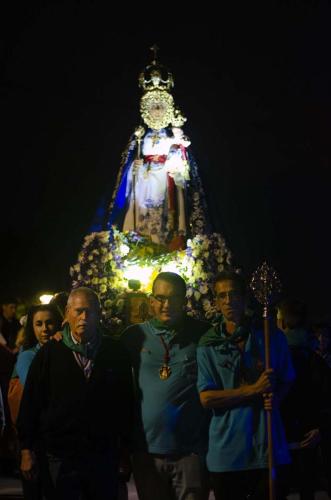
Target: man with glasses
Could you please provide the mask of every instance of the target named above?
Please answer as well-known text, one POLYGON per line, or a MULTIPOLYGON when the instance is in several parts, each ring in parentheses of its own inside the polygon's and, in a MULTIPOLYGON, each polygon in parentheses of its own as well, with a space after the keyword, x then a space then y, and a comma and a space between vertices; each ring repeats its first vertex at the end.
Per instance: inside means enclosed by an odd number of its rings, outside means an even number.
POLYGON ((202 408, 196 386, 197 376, 196 347, 202 334, 208 330, 209 324, 185 316, 185 306, 186 286, 184 280, 175 273, 165 272, 159 274, 154 281, 150 303, 153 319, 130 327, 123 333, 122 340, 131 355, 136 387, 136 408, 134 438, 133 469, 139 500, 167 500, 174 499, 199 500, 204 498, 204 456, 206 449, 206 428, 208 413, 202 408))
POLYGON ((289 462, 289 455, 280 417, 276 403, 287 391, 294 378, 294 373, 285 336, 278 330, 272 331, 270 340, 271 360, 271 369, 265 370, 263 331, 256 329, 245 315, 246 301, 246 286, 241 277, 234 272, 224 271, 215 280, 216 309, 221 314, 219 323, 201 338, 198 349, 198 385, 202 406, 213 410, 209 433, 209 444, 207 456, 207 466, 210 472, 216 500, 240 500, 247 497, 262 500, 268 499, 268 476, 267 471, 268 461, 266 437, 267 433, 264 409, 273 409, 273 427, 275 464, 284 464, 289 462))

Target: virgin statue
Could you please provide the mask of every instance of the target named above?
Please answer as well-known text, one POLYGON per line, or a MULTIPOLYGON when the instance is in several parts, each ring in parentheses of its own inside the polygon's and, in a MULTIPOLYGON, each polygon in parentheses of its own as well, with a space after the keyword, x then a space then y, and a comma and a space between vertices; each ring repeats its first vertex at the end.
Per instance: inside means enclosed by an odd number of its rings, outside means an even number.
POLYGON ((104 318, 115 330, 130 322, 143 321, 145 316, 131 311, 148 311, 148 300, 146 293, 150 292, 154 273, 172 270, 183 276, 188 285, 187 310, 192 316, 210 319, 214 315, 212 281, 215 275, 231 263, 231 255, 221 234, 214 232, 209 221, 206 201, 196 162, 192 153, 191 144, 183 129, 186 119, 175 102, 172 93, 174 84, 172 74, 157 60, 154 46, 154 59, 140 74, 139 83, 142 93, 140 100, 140 113, 141 121, 133 132, 124 151, 111 201, 102 200, 89 233, 85 238, 77 262, 70 270, 74 286, 91 286, 100 297, 104 318))
POLYGON ((120 231, 133 231, 150 238, 153 242, 165 245, 171 250, 184 248, 187 237, 192 234, 207 232, 206 207, 196 164, 190 150, 190 140, 185 136, 182 128, 186 119, 175 105, 173 97, 170 91, 174 86, 172 76, 155 58, 140 75, 139 84, 143 91, 140 103, 140 112, 143 124, 136 129, 129 142, 119 174, 109 212, 108 227, 115 224, 120 231))

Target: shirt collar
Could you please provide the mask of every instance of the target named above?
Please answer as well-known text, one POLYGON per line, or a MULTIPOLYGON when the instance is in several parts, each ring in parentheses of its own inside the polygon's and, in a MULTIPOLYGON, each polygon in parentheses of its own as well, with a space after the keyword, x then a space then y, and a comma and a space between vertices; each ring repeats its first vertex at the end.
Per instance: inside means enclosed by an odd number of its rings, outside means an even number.
POLYGON ((74 344, 78 345, 76 344, 80 344, 81 343, 77 341, 73 335, 71 331, 70 332, 70 333, 72 340, 74 343, 74 344))

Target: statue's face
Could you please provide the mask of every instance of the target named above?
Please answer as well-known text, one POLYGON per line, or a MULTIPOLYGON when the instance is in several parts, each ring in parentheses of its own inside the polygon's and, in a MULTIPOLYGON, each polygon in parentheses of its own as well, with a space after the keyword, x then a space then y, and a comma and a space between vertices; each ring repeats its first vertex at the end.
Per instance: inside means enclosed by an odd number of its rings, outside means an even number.
POLYGON ((149 128, 157 130, 168 126, 172 122, 174 115, 174 105, 172 96, 167 92, 163 90, 154 90, 145 93, 141 100, 140 109, 143 120, 149 128))
POLYGON ((152 102, 149 108, 149 113, 153 120, 160 120, 162 121, 166 113, 167 109, 165 103, 159 102, 157 101, 153 103, 152 102))

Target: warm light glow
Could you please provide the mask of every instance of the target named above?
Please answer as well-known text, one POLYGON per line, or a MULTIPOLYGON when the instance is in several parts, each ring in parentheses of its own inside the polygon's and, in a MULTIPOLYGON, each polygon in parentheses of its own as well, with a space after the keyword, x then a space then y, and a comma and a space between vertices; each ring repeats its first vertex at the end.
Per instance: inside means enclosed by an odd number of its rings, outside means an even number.
POLYGON ((154 267, 153 265, 147 266, 143 266, 136 263, 127 263, 126 267, 123 271, 123 275, 126 280, 139 280, 141 284, 142 291, 146 291, 149 292, 153 282, 159 272, 173 272, 178 274, 185 278, 187 273, 190 275, 191 273, 190 266, 184 257, 182 261, 171 261, 162 265, 156 261, 154 267))
POLYGON ((128 264, 126 268, 123 273, 125 279, 130 280, 139 280, 143 287, 147 286, 149 282, 154 269, 152 266, 140 266, 137 264, 128 264))
POLYGON ((52 299, 54 296, 55 295, 48 294, 44 294, 40 296, 39 299, 42 304, 49 304, 52 299))
POLYGON ((185 252, 181 252, 178 256, 177 260, 170 261, 162 266, 161 271, 164 272, 173 272, 178 274, 182 277, 188 282, 193 279, 194 272, 193 265, 193 261, 186 256, 185 252))
POLYGON ((171 272, 176 273, 180 275, 182 275, 182 271, 180 263, 176 261, 171 261, 169 262, 163 266, 162 267, 162 272, 171 272))

